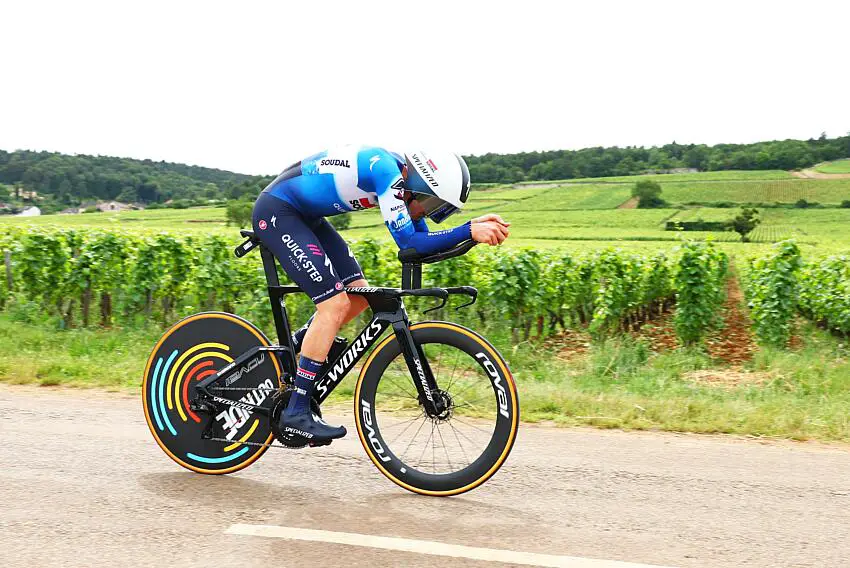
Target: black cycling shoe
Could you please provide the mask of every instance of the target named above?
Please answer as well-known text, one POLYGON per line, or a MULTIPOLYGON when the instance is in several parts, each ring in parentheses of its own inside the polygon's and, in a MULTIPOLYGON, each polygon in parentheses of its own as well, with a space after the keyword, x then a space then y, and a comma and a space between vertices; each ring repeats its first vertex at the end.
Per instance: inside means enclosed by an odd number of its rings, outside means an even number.
POLYGON ((346 427, 342 426, 335 427, 328 424, 310 410, 300 414, 287 416, 286 412, 281 413, 279 428, 283 435, 294 438, 300 438, 309 445, 328 445, 332 440, 344 437, 347 433, 346 427))

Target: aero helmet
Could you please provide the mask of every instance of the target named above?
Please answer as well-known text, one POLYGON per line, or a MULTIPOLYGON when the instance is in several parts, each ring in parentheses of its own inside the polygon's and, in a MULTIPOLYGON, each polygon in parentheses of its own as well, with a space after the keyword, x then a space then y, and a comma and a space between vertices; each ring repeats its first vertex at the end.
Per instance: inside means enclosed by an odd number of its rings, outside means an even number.
POLYGON ((448 152, 413 150, 404 154, 408 172, 405 186, 423 207, 427 216, 434 222, 439 223, 462 208, 468 198, 470 189, 470 177, 468 167, 461 156, 448 152))

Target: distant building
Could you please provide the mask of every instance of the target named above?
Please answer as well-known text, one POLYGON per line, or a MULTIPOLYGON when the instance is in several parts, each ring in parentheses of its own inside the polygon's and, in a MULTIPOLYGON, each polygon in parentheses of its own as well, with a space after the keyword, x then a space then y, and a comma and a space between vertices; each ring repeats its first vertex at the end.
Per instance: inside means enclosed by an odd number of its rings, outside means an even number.
POLYGON ((684 174, 697 173, 700 171, 695 168, 674 168, 670 169, 646 170, 642 173, 647 174, 684 174))
POLYGON ((27 217, 40 216, 41 212, 40 208, 34 206, 26 208, 20 213, 17 216, 27 217))
POLYGON ((102 202, 88 201, 76 206, 62 210, 59 214, 78 214, 85 213, 86 210, 95 209, 100 212, 119 212, 131 210, 137 210, 144 209, 144 206, 140 204, 127 204, 115 201, 102 202))
POLYGON ((109 201, 107 202, 100 203, 97 205, 97 209, 102 212, 116 212, 130 210, 131 206, 127 204, 122 203, 115 201, 109 201))

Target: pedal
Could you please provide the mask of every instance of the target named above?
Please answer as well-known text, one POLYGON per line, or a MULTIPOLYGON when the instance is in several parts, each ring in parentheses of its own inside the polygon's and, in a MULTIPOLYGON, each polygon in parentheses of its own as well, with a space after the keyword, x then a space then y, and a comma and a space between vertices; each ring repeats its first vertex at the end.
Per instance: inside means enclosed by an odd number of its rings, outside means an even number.
POLYGON ((316 447, 327 446, 331 444, 333 440, 326 440, 328 441, 316 442, 312 442, 308 443, 309 448, 310 447, 316 447))

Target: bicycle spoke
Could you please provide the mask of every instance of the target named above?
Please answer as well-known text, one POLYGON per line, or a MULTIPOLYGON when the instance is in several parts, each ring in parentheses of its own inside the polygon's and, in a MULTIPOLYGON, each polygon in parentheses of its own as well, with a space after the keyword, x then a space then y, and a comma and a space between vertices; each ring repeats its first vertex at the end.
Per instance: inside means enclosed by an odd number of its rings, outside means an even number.
POLYGON ((463 421, 456 417, 452 420, 456 420, 462 424, 464 424, 489 436, 491 435, 491 432, 489 432, 469 423, 463 421))
POLYGON ((437 432, 440 437, 441 441, 442 442, 444 451, 446 455, 449 467, 449 468, 453 470, 453 466, 445 444, 445 441, 442 435, 439 424, 437 427, 437 432))
POLYGON ((465 393, 469 391, 470 389, 474 387, 481 386, 481 383, 473 381, 473 382, 469 384, 466 388, 452 396, 456 398, 461 396, 460 395, 465 393))
POLYGON ((476 446, 480 444, 477 443, 468 436, 461 430, 455 428, 456 432, 460 433, 466 440, 476 446))
POLYGON ((435 428, 439 431, 435 423, 432 423, 432 473, 436 473, 436 461, 435 457, 436 451, 436 437, 433 437, 433 432, 435 428))
MULTIPOLYGON (((431 367, 433 376, 436 378, 440 376, 441 364, 442 359, 444 351, 443 349, 439 349, 436 365, 431 367)), ((425 346, 423 343, 422 347, 423 355, 425 354, 425 346)), ((427 357, 425 357, 428 361, 430 366, 430 359, 427 357)))
POLYGON ((448 386, 444 389, 447 393, 448 392, 454 382, 454 374, 456 370, 459 363, 460 357, 460 351, 458 351, 456 355, 454 367, 453 366, 452 372, 450 376, 450 380, 448 386))
POLYGON ((403 459, 407 452, 410 448, 413 443, 427 420, 427 419, 422 422, 411 440, 405 450, 401 455, 399 459, 403 459))
MULTIPOLYGON (((404 433, 405 432, 412 426, 414 422, 412 422, 407 426, 397 435, 395 439, 390 442, 390 444, 392 444, 400 438, 404 433)), ((423 423, 424 425, 424 420, 423 423)))
POLYGON ((424 445, 423 446, 423 450, 415 467, 418 469, 422 459, 423 458, 428 446, 428 442, 429 442, 433 435, 433 432, 434 424, 432 421, 432 427, 431 432, 428 439, 426 440, 424 445))
MULTIPOLYGON (((390 443, 390 445, 394 443, 415 423, 418 419, 423 417, 424 412, 415 418, 405 422, 407 425, 390 443)), ((385 429, 384 428, 384 432, 393 427, 398 425, 395 425, 385 429)), ((400 423, 403 424, 405 423, 400 423)))
POLYGON ((396 398, 408 401, 418 402, 417 397, 410 395, 406 396, 390 392, 384 393, 386 392, 381 392, 377 394, 376 398, 380 396, 381 397, 396 398))
POLYGON ((449 426, 450 426, 461 450, 467 462, 467 468, 472 463, 467 456, 459 437, 458 438, 457 430, 451 422, 449 422, 449 426))
POLYGON ((412 393, 400 386, 392 379, 388 376, 385 375, 383 378, 387 378, 386 379, 390 384, 414 399, 418 399, 418 396, 412 393))
POLYGON ((455 411, 459 408, 469 408, 473 410, 478 412, 482 412, 479 407, 471 403, 464 403, 460 404, 455 404, 454 407, 455 411))

